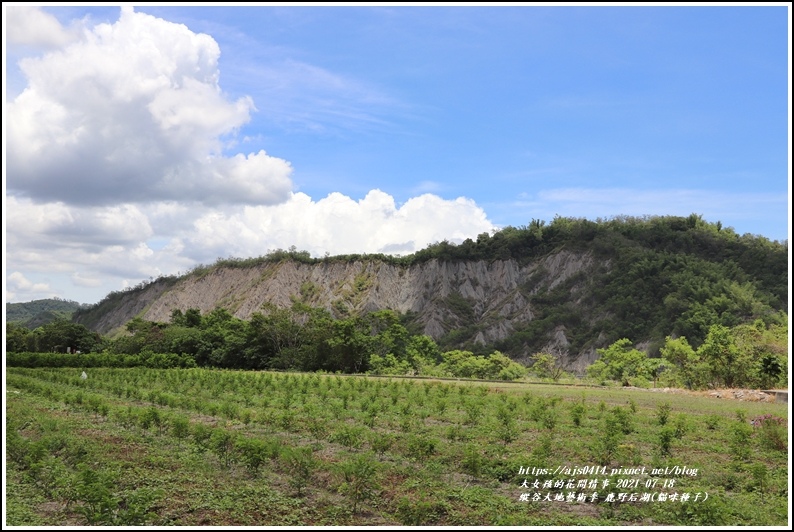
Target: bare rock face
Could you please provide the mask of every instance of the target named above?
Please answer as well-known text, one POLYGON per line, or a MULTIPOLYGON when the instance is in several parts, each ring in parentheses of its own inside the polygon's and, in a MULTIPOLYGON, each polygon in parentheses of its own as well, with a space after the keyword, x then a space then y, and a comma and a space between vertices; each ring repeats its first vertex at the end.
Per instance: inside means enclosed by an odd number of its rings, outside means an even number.
MULTIPOLYGON (((309 264, 292 261, 271 262, 249 267, 219 267, 183 277, 172 283, 153 283, 144 289, 124 296, 122 304, 106 313, 93 328, 104 335, 118 329, 135 316, 151 321, 168 322, 174 309, 198 308, 203 314, 221 306, 238 318, 248 319, 256 312, 261 312, 264 304, 273 304, 280 308, 289 307, 295 299, 337 313, 343 310, 357 312, 385 309, 415 313, 426 334, 437 339, 451 330, 475 324, 477 331, 471 339, 485 345, 507 338, 519 325, 535 319, 530 297, 539 290, 552 288, 578 274, 585 273, 594 265, 590 254, 558 251, 536 262, 523 265, 514 260, 444 262, 436 259, 408 267, 398 266, 375 260, 331 261, 309 264)), ((555 330, 552 348, 563 349, 568 344, 564 329, 555 330)), ((576 299, 576 285, 572 289, 572 300, 576 299)))

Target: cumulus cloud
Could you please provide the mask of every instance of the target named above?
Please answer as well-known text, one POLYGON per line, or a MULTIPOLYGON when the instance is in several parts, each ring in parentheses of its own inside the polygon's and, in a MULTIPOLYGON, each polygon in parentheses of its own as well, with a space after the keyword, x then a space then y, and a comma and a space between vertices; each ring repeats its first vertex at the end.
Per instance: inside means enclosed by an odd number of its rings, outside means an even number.
POLYGON ((220 49, 210 35, 194 33, 184 26, 124 8, 116 24, 101 24, 85 32, 81 39, 39 57, 22 59, 20 66, 28 85, 7 107, 7 191, 42 201, 84 205, 106 205, 118 202, 143 202, 169 200, 192 200, 208 205, 231 203, 272 204, 287 199, 292 188, 290 163, 262 152, 224 156, 225 141, 249 120, 254 104, 248 96, 230 102, 220 89, 218 63, 220 49))
POLYGON ((38 7, 20 6, 8 6, 5 11, 6 23, 6 33, 8 44, 18 44, 36 47, 46 48, 61 47, 79 38, 79 32, 76 27, 65 29, 55 17, 42 11, 38 7))
MULTIPOLYGON (((294 246, 313 255, 363 253, 409 254, 440 240, 460 241, 496 229, 479 206, 467 198, 445 199, 431 193, 440 190, 436 183, 422 182, 412 198, 399 206, 390 194, 375 189, 357 200, 336 191, 318 200, 292 191, 291 164, 258 148, 252 153, 234 153, 229 150, 240 128, 247 123, 255 105, 248 96, 232 101, 220 90, 218 63, 220 50, 212 36, 191 32, 187 27, 124 8, 117 22, 80 30, 62 28, 54 18, 37 9, 13 12, 19 24, 13 38, 18 43, 51 47, 47 53, 19 61, 26 87, 6 107, 7 152, 6 243, 7 302, 56 296, 89 302, 148 278, 185 272, 200 262, 212 262, 219 257, 251 257, 294 246), (52 32, 46 39, 32 23, 38 21, 52 32)), ((350 103, 355 101, 371 109, 394 104, 369 88, 308 65, 290 63, 285 84, 306 83, 312 96, 332 89, 350 96, 325 110, 343 126, 379 121, 350 103)))
POLYGON ((71 276, 71 280, 76 286, 87 287, 99 287, 102 283, 102 279, 95 277, 88 277, 84 275, 80 272, 74 272, 71 276))
POLYGON ((127 246, 148 239, 153 233, 148 218, 138 206, 131 204, 123 204, 97 208, 89 208, 70 206, 60 202, 39 204, 27 199, 22 199, 11 196, 6 199, 6 218, 9 249, 37 249, 46 250, 71 248, 76 251, 89 252, 108 246, 127 246))
POLYGON ((7 301, 24 300, 31 300, 39 298, 47 298, 57 296, 47 283, 35 283, 31 281, 18 271, 15 271, 6 277, 6 297, 7 301))
POLYGON ((447 200, 429 193, 410 199, 398 208, 392 196, 379 190, 372 190, 362 199, 357 201, 340 193, 332 193, 316 202, 304 193, 294 193, 289 201, 275 206, 247 206, 240 212, 215 211, 196 220, 193 233, 185 237, 185 252, 199 261, 229 256, 257 256, 274 249, 285 249, 293 245, 318 257, 327 252, 333 255, 357 253, 410 253, 442 240, 460 241, 495 229, 483 210, 470 199, 462 198, 447 200))
POLYGON ((460 198, 449 200, 430 194, 419 195, 398 206, 392 196, 379 190, 372 190, 360 201, 336 192, 316 201, 303 193, 292 194, 289 200, 279 205, 191 209, 189 204, 164 202, 143 206, 128 204, 99 208, 74 207, 59 203, 39 204, 10 197, 7 212, 7 260, 13 271, 46 272, 50 277, 60 275, 64 283, 83 288, 98 288, 96 299, 101 299, 107 292, 138 283, 146 278, 182 273, 199 263, 212 263, 219 257, 247 257, 264 255, 269 251, 295 246, 315 256, 362 253, 409 254, 440 240, 458 242, 495 229, 483 210, 470 199, 460 198))

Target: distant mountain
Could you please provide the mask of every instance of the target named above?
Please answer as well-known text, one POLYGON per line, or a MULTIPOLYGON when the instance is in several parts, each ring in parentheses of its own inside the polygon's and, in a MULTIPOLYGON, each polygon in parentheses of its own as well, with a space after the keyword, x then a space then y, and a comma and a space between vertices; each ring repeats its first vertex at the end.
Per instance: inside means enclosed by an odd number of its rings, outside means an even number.
POLYGON ((33 329, 59 319, 71 320, 73 314, 76 310, 89 306, 73 301, 54 298, 52 299, 44 299, 23 303, 6 303, 6 316, 7 322, 24 326, 29 329, 33 329))
POLYGON ((648 352, 656 352, 666 336, 685 336, 694 346, 703 341, 710 324, 734 325, 758 319, 777 321, 788 312, 788 244, 752 235, 737 235, 733 230, 692 215, 688 217, 624 217, 603 221, 556 217, 550 224, 533 220, 528 227, 508 227, 492 235, 485 233, 456 245, 443 241, 409 256, 353 255, 312 259, 307 252, 279 251, 255 259, 220 259, 215 265, 200 266, 180 277, 164 277, 108 296, 98 303, 75 312, 73 320, 103 334, 116 334, 134 317, 157 322, 169 322, 173 310, 198 309, 204 314, 220 307, 245 320, 268 304, 285 309, 297 301, 329 310, 336 317, 384 309, 399 311, 412 332, 431 335, 443 349, 462 348, 477 351, 496 349, 520 361, 541 350, 562 354, 570 368, 582 369, 596 358, 596 350, 624 337, 648 352))

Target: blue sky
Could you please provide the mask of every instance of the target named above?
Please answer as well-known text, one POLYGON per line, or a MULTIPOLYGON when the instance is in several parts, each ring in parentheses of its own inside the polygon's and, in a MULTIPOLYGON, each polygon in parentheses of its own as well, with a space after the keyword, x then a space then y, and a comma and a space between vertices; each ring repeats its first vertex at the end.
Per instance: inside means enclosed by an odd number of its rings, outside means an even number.
POLYGON ((250 7, 136 6, 125 20, 118 7, 7 7, 5 107, 9 107, 6 186, 7 227, 6 300, 12 302, 56 296, 87 303, 153 276, 176 273, 225 256, 255 256, 294 245, 315 255, 362 252, 412 252, 438 240, 460 241, 480 233, 561 215, 593 219, 622 215, 702 215, 707 220, 778 241, 790 237, 790 68, 789 7, 777 6, 658 6, 250 7), (66 260, 55 267, 45 259, 53 251, 66 260))

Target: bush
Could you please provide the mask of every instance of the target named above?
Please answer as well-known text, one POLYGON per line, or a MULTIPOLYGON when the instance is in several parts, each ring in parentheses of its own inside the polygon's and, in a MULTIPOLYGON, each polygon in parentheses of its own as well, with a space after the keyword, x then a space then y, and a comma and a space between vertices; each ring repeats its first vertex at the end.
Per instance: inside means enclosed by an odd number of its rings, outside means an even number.
POLYGON ((755 429, 759 437, 760 444, 767 449, 784 452, 788 451, 788 436, 786 428, 787 424, 785 419, 767 413, 766 415, 758 416, 753 419, 751 423, 755 429))
POLYGON ((344 426, 332 436, 331 441, 344 446, 351 450, 359 449, 363 443, 363 429, 356 427, 344 426))
POLYGON ((356 513, 360 503, 370 499, 373 497, 378 487, 376 482, 377 464, 370 456, 360 455, 359 456, 341 463, 338 467, 339 472, 343 478, 343 483, 338 490, 352 501, 352 513, 356 513))
POLYGON ((623 434, 629 434, 633 432, 633 421, 630 412, 621 407, 617 406, 612 409, 611 414, 614 418, 620 429, 623 434))
POLYGON ((706 416, 704 420, 706 427, 710 430, 716 430, 720 424, 722 417, 717 414, 711 414, 706 416))
POLYGON ((303 496, 303 491, 308 485, 318 464, 310 447, 298 447, 294 448, 284 447, 281 452, 281 460, 284 467, 290 476, 290 484, 295 490, 298 497, 303 496))
POLYGON ((236 447, 242 461, 252 476, 256 476, 262 463, 268 458, 268 450, 265 442, 255 439, 247 439, 239 439, 236 447))
POLYGON ((586 408, 584 402, 576 402, 570 407, 572 420, 575 426, 579 427, 581 424, 585 414, 586 414, 586 408))
POLYGON ((465 472, 473 476, 480 476, 486 461, 484 457, 480 453, 478 448, 470 445, 468 445, 465 450, 463 458, 461 462, 461 469, 465 472))
POLYGON ((603 428, 600 438, 595 439, 592 445, 593 454, 599 465, 607 465, 617 456, 619 448, 623 438, 624 430, 621 421, 613 411, 606 416, 603 422, 603 428))
POLYGON ((671 407, 669 403, 665 402, 666 403, 661 403, 657 406, 657 410, 656 412, 658 423, 663 426, 668 422, 671 410, 671 407))
POLYGON ((189 435, 190 431, 190 423, 187 417, 183 416, 175 416, 171 418, 171 433, 176 437, 181 439, 185 438, 189 435))
POLYGON ((690 426, 688 417, 683 413, 679 413, 676 417, 673 425, 674 427, 674 434, 677 439, 681 439, 689 430, 690 426))
POLYGON ((221 461, 224 467, 228 468, 234 457, 233 453, 234 447, 234 436, 230 433, 223 429, 218 428, 213 430, 210 436, 209 441, 210 448, 218 457, 221 461))
POLYGON ((672 443, 676 435, 676 432, 674 428, 667 426, 663 426, 659 434, 659 447, 661 456, 666 457, 671 456, 672 452, 671 451, 672 443))
POLYGON ((740 423, 734 423, 731 433, 731 443, 730 441, 731 453, 736 460, 745 460, 749 458, 751 453, 750 441, 752 434, 752 428, 749 424, 738 422, 740 423))
POLYGON ((196 444, 200 451, 206 450, 207 446, 207 441, 212 433, 212 429, 205 425, 201 423, 196 423, 191 428, 191 433, 196 444))
POLYGON ((422 460, 430 457, 435 453, 438 442, 434 439, 421 435, 411 434, 408 439, 406 453, 408 456, 417 460, 422 460))
POLYGON ((449 510, 449 505, 445 502, 434 502, 432 495, 417 501, 413 501, 406 497, 401 498, 397 506, 396 518, 405 526, 416 526, 431 525, 437 523, 449 510))
POLYGON ((370 437, 370 443, 372 450, 382 457, 392 446, 394 441, 393 437, 389 434, 385 434, 375 433, 370 437))

